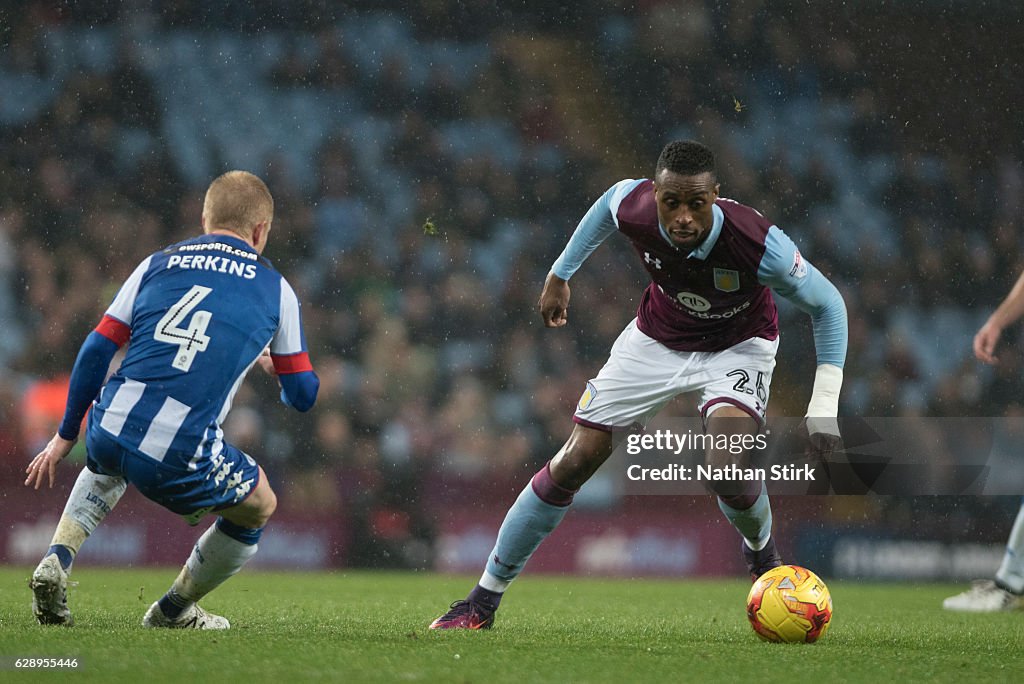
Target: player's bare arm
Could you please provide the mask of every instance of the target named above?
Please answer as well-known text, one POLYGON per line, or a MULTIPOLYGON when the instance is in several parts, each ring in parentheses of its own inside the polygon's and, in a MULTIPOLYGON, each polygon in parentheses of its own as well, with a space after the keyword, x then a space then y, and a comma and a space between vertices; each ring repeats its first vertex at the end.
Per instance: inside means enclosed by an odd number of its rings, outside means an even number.
POLYGON ((541 315, 546 327, 552 328, 564 326, 567 322, 567 313, 570 296, 570 289, 567 281, 559 277, 552 272, 546 278, 538 304, 541 315))
POLYGON ((30 463, 26 469, 27 477, 24 484, 38 490, 44 479, 48 479, 50 489, 54 486, 57 465, 69 454, 75 444, 75 440, 68 440, 63 438, 57 433, 46 446, 30 463))
POLYGON ((1003 329, 1007 326, 1017 321, 1024 313, 1024 273, 1022 273, 1007 296, 976 334, 973 341, 973 348, 976 358, 988 364, 997 364, 998 360, 994 353, 1003 329))

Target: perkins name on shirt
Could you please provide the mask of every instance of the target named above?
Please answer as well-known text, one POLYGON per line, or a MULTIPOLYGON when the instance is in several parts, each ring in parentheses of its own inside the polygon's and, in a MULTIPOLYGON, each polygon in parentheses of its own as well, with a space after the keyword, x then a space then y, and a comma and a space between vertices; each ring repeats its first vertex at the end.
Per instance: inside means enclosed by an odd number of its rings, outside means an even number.
POLYGON ((241 263, 229 258, 215 255, 197 255, 187 254, 185 255, 173 255, 169 257, 166 268, 178 267, 186 269, 214 271, 242 277, 246 279, 254 279, 257 273, 256 264, 247 264, 241 263))

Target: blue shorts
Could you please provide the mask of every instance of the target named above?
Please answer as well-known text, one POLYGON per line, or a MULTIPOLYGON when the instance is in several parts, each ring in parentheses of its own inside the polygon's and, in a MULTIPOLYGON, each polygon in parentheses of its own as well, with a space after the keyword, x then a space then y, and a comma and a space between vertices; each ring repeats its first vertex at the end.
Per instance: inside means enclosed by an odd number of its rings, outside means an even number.
POLYGON ((124 477, 149 499, 186 518, 194 526, 205 513, 238 505, 254 491, 259 482, 259 468, 255 460, 234 446, 223 442, 223 451, 217 457, 200 461, 194 470, 171 466, 121 445, 107 432, 90 421, 86 433, 87 467, 97 473, 124 477))

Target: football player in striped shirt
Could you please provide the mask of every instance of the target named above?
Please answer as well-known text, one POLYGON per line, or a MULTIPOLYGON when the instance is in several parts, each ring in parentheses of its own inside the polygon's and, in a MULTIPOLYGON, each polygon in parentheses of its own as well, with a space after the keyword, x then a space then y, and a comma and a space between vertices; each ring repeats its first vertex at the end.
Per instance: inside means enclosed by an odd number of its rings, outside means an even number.
POLYGON ((264 182, 248 172, 230 171, 214 180, 206 192, 202 216, 203 234, 154 253, 137 266, 81 348, 72 372, 66 411, 58 432, 28 466, 26 484, 37 489, 47 480, 52 488, 57 465, 72 450, 84 416, 91 405, 85 432, 87 462, 71 493, 49 548, 32 576, 33 611, 40 624, 73 624, 66 598, 67 580, 75 554, 131 483, 147 497, 196 524, 209 512, 218 517, 202 535, 168 593, 150 607, 142 622, 145 627, 227 629, 228 619, 202 611, 197 602, 238 571, 254 555, 265 524, 276 508, 276 497, 262 468, 248 455, 225 441, 220 427, 247 372, 255 364, 279 379, 283 403, 302 412, 312 408, 320 385, 307 353, 296 294, 286 280, 261 256, 271 231, 274 201, 264 182), (127 352, 118 370, 103 384, 115 352, 127 344, 127 352))

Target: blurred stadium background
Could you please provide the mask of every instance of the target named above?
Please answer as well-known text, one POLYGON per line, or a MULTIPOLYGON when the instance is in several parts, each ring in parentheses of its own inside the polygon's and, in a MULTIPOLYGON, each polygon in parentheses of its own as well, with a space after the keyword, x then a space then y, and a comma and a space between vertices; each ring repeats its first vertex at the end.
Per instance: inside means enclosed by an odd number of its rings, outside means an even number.
MULTIPOLYGON (((81 1, 0 3, 0 563, 31 564, 45 547, 77 468, 65 467, 57 490, 35 493, 21 487, 23 467, 56 430, 75 353, 125 277, 153 249, 198 232, 202 194, 211 177, 234 167, 265 177, 278 203, 269 257, 299 291, 312 357, 323 382, 318 408, 303 416, 280 407, 272 382, 254 373, 237 398, 225 430, 265 466, 282 502, 255 562, 264 566, 407 568, 478 572, 505 510, 527 479, 565 441, 574 402, 634 309, 646 279, 624 241, 610 240, 574 280, 570 325, 546 332, 533 308, 547 270, 589 204, 615 180, 649 175, 661 146, 674 137, 697 137, 718 151, 723 194, 758 208, 778 223, 843 291, 850 311, 851 339, 842 412, 867 416, 1024 416, 1024 350, 1016 333, 1006 339, 999 368, 983 370, 970 355, 970 337, 1024 267, 1024 134, 1021 123, 1024 12, 1016 2, 925 1, 873 3, 742 0, 597 0, 557 7, 490 0, 375 2, 188 0, 81 1)), ((946 497, 790 497, 775 504, 783 551, 826 576, 961 578, 995 571, 1018 498, 946 497)), ((585 487, 573 514, 537 555, 530 570, 625 576, 740 574, 736 537, 708 498, 624 497, 606 474, 585 487)), ((82 552, 90 564, 180 563, 195 536, 180 520, 130 493, 82 552)), ((771 412, 800 416, 814 376, 807 317, 786 308, 771 412)), ((669 415, 693 415, 692 399, 676 402, 669 415)))

